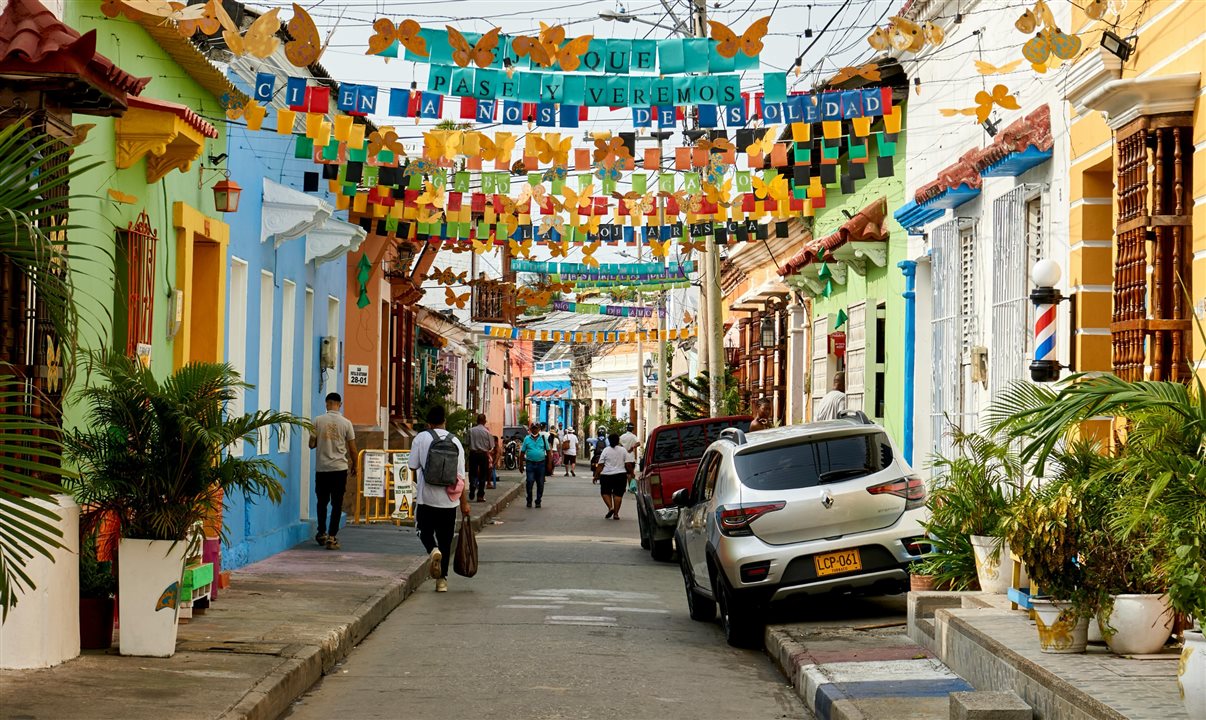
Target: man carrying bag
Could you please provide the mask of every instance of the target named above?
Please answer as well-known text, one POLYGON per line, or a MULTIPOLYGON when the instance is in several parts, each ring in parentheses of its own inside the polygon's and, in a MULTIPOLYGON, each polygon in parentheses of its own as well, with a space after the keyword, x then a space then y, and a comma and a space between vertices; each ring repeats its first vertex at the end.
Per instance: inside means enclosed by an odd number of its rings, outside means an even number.
POLYGON ((417 435, 413 440, 407 466, 417 472, 416 523, 420 540, 430 555, 430 575, 436 580, 436 592, 447 592, 447 578, 453 539, 456 527, 456 511, 458 504, 467 524, 471 510, 465 485, 466 470, 464 451, 458 439, 445 429, 446 412, 443 406, 435 405, 428 411, 426 419, 429 429, 417 435))

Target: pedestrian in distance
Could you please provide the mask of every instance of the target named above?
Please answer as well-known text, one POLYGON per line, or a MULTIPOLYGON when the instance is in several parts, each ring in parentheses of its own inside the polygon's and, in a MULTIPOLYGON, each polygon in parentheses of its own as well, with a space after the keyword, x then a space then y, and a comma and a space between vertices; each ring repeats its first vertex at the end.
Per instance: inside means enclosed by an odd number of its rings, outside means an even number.
POLYGON ((309 448, 318 450, 315 477, 315 490, 317 498, 317 530, 315 538, 317 544, 331 550, 338 550, 340 546, 337 536, 349 472, 355 475, 358 453, 353 425, 341 412, 342 397, 337 393, 332 392, 325 397, 326 413, 314 419, 314 431, 309 440, 309 448), (330 507, 330 515, 328 523, 328 503, 330 507))
POLYGON ((597 437, 593 440, 593 450, 591 460, 592 483, 598 484, 598 474, 597 470, 600 462, 601 454, 607 446, 607 436, 603 428, 599 428, 597 437))
POLYGON ((544 489, 546 470, 546 460, 551 450, 546 437, 541 432, 541 427, 539 423, 532 423, 529 435, 525 437, 520 449, 520 454, 525 459, 526 481, 526 507, 533 508, 533 489, 535 485, 535 507, 540 509, 544 489))
POLYGON ((498 474, 498 468, 503 465, 504 449, 502 439, 498 436, 494 436, 495 447, 491 457, 491 481, 489 485, 490 490, 497 488, 498 474))
POLYGON ((639 447, 640 443, 638 438, 634 431, 635 427, 632 423, 628 423, 626 427, 626 432, 619 436, 619 441, 624 450, 635 457, 637 447, 639 447))
POLYGON ((595 477, 600 486, 600 493, 608 509, 604 519, 620 520, 619 513, 629 474, 627 467, 629 454, 620 443, 620 435, 613 433, 608 438, 608 446, 601 452, 600 463, 596 466, 595 477))
POLYGON ((415 519, 420 541, 429 555, 429 573, 436 581, 436 592, 446 592, 448 572, 457 517, 456 512, 458 505, 465 516, 469 516, 471 511, 466 485, 465 454, 459 440, 445 428, 446 412, 442 405, 433 405, 425 417, 429 429, 418 434, 412 442, 408 464, 417 473, 417 485, 415 519))
POLYGON ((487 419, 485 414, 477 414, 476 423, 468 432, 469 454, 469 484, 468 493, 470 501, 475 498, 479 502, 485 502, 485 489, 491 478, 491 455, 494 451, 494 437, 486 425, 487 419))
POLYGON ((845 392, 844 372, 839 372, 834 375, 833 389, 822 398, 818 405, 814 420, 819 421, 837 419, 840 413, 847 409, 847 400, 845 392))
POLYGON ((556 426, 554 425, 549 427, 545 437, 551 450, 553 458, 553 466, 554 468, 560 464, 562 459, 558 434, 556 426))
POLYGON ((565 467, 565 476, 576 476, 576 461, 578 449, 578 439, 572 428, 567 428, 565 434, 562 439, 563 463, 565 467))

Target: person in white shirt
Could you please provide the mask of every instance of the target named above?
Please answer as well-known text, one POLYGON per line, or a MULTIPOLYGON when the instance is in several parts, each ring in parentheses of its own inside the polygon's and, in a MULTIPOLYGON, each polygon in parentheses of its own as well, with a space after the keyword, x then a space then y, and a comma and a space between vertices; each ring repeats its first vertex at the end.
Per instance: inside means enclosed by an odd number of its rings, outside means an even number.
POLYGON ((608 509, 605 519, 619 520, 619 512, 629 475, 628 460, 629 454, 620 443, 620 436, 614 433, 608 437, 609 446, 603 450, 595 470, 595 478, 599 481, 601 495, 608 509))
MULTIPOLYGON (((461 491, 457 493, 453 487, 429 486, 425 483, 424 472, 428 453, 433 441, 432 432, 423 431, 412 440, 408 464, 409 468, 416 471, 417 483, 415 518, 420 540, 426 551, 430 553, 430 573, 436 580, 436 592, 447 592, 447 578, 456 523, 456 509, 458 505, 464 515, 469 516, 471 509, 464 481, 466 474, 464 450, 459 440, 452 434, 452 439, 460 451, 456 472, 461 491)), ((441 439, 451 435, 445 428, 446 412, 443 406, 435 405, 428 411, 426 419, 429 428, 441 439)))
POLYGON ((844 372, 837 372, 834 378, 833 389, 821 399, 818 404, 814 419, 816 421, 832 420, 837 419, 840 413, 847 409, 847 399, 844 390, 844 372))
POLYGON ((572 428, 567 428, 565 434, 562 438, 563 460, 563 464, 565 468, 565 476, 576 476, 576 459, 578 447, 578 439, 572 428))

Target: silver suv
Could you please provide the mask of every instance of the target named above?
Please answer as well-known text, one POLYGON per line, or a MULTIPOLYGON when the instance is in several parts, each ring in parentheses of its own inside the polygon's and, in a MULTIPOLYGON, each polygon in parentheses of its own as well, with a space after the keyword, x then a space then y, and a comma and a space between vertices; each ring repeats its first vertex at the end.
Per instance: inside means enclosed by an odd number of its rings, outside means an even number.
POLYGON ((909 566, 929 549, 920 522, 926 517, 924 484, 899 456, 885 430, 856 412, 840 419, 748 433, 729 428, 706 450, 691 488, 675 492, 673 500, 681 509, 676 538, 690 613, 694 620, 711 622, 718 606, 727 641, 734 646, 758 646, 767 605, 794 595, 836 592, 894 593, 908 589, 909 566))

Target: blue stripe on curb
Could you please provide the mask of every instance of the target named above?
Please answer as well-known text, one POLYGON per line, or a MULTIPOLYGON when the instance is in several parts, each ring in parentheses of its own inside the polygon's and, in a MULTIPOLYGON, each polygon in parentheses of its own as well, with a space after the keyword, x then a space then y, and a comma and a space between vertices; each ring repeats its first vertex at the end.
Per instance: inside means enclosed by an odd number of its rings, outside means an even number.
POLYGON ((850 700, 870 698, 909 697, 941 697, 953 692, 974 691, 973 687, 964 680, 957 678, 940 680, 928 679, 877 681, 862 681, 837 684, 829 683, 818 686, 815 696, 815 713, 818 720, 830 720, 833 703, 839 700, 850 700))

